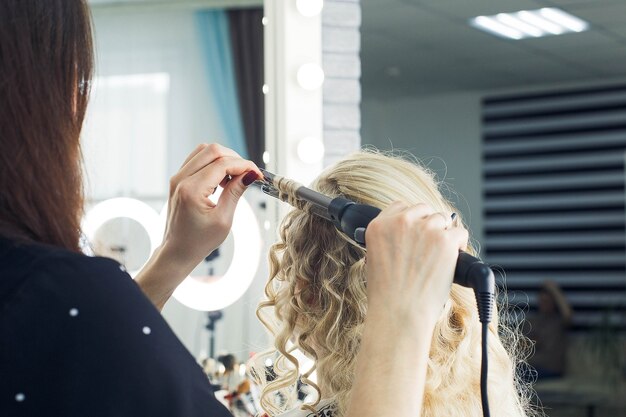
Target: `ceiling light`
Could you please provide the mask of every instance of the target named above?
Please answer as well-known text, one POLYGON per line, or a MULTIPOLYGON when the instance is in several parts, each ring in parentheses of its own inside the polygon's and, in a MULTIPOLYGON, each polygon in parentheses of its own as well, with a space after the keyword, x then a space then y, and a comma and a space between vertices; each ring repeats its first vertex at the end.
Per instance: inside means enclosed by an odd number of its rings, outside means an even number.
POLYGON ((577 32, 581 32, 587 30, 589 25, 587 22, 561 10, 557 8, 542 8, 539 12, 543 17, 556 23, 572 31, 577 32))
POLYGON ((574 32, 581 32, 590 28, 588 23, 558 8, 543 8, 535 10, 525 10, 513 13, 500 13, 496 15, 488 16, 479 16, 469 20, 470 25, 498 36, 510 39, 520 39, 553 35, 557 35, 574 32))
POLYGON ((474 26, 480 29, 502 37, 513 39, 521 39, 524 37, 523 33, 517 30, 499 22, 499 21, 492 17, 483 16, 479 16, 473 19, 469 22, 474 26))
POLYGON ((506 13, 501 13, 496 15, 496 19, 503 24, 511 27, 518 30, 524 34, 528 36, 537 37, 543 36, 545 32, 541 29, 535 26, 526 23, 518 18, 506 13))
POLYGON ((532 13, 528 11, 521 11, 516 14, 520 19, 530 24, 540 28, 544 30, 549 33, 556 35, 562 34, 564 30, 561 26, 550 21, 544 18, 536 13, 532 13))

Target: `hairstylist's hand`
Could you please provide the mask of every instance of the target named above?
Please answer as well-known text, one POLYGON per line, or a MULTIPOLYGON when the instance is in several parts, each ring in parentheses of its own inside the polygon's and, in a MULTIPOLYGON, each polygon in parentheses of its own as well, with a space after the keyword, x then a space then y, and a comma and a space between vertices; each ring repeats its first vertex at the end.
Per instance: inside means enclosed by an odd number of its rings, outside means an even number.
POLYGON ((188 157, 177 174, 171 178, 167 222, 163 243, 136 279, 144 291, 158 307, 162 307, 178 284, 211 252, 225 240, 231 227, 236 206, 246 187, 263 175, 255 164, 242 158, 232 150, 217 144, 203 145, 197 147, 188 157), (219 185, 224 188, 216 205, 209 198, 219 185))
POLYGON ((400 202, 395 202, 385 209, 371 222, 366 231, 367 251, 367 279, 369 309, 378 309, 408 326, 419 322, 434 325, 449 295, 459 251, 467 248, 468 231, 461 227, 454 227, 449 213, 438 213, 423 203, 412 207, 400 202))
POLYGON ((203 145, 197 147, 189 156, 177 174, 171 178, 167 225, 165 232, 163 246, 172 248, 170 253, 174 254, 178 263, 193 268, 224 241, 231 227, 237 202, 248 186, 263 175, 252 161, 242 159, 235 151, 217 144, 203 145), (219 186, 225 187, 216 205, 209 198, 219 186))
POLYGON ((367 278, 368 308, 360 350, 358 354, 354 385, 346 417, 374 417, 384 415, 405 417, 421 415, 429 352, 435 324, 448 297, 459 250, 465 249, 468 239, 468 232, 460 227, 452 227, 449 213, 436 213, 426 205, 409 206, 403 203, 393 203, 379 214, 369 225, 366 232, 367 252, 367 278), (375 382, 378 388, 370 389, 375 382))

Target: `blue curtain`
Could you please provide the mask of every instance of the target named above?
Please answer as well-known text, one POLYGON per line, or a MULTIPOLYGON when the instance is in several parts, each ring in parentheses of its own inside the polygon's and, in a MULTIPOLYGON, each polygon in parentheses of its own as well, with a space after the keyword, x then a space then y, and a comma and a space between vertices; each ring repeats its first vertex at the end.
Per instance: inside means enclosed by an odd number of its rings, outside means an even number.
POLYGON ((203 10, 195 13, 198 36, 203 53, 209 82, 213 95, 213 100, 226 137, 224 145, 233 149, 243 157, 248 158, 244 133, 238 100, 238 95, 231 49, 228 18, 227 13, 223 10, 203 10))

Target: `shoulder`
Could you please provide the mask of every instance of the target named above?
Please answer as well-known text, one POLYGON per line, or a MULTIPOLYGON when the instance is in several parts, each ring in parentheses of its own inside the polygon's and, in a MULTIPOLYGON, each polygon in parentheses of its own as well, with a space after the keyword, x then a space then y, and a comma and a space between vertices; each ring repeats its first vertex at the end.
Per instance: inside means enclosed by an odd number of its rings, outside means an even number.
POLYGON ((110 258, 92 257, 51 246, 38 244, 21 244, 13 242, 0 241, 0 274, 3 278, 0 283, 0 309, 7 309, 14 303, 24 303, 30 295, 44 297, 46 303, 60 302, 72 298, 80 298, 84 300, 95 298, 103 301, 113 298, 119 299, 120 293, 132 297, 142 297, 142 293, 120 264, 110 258))
POLYGON ((80 340, 80 345, 85 346, 92 342, 97 345, 99 337, 105 334, 109 338, 128 332, 142 334, 143 328, 164 322, 160 314, 131 278, 116 261, 106 258, 92 257, 58 248, 35 244, 14 245, 0 256, 0 275, 3 281, 10 282, 10 288, 3 283, 0 292, 0 326, 18 339, 30 337, 27 333, 22 334, 23 329, 29 329, 31 336, 34 329, 39 334, 47 334, 52 328, 55 341, 61 336, 71 339, 80 340))
MULTIPOLYGON (((13 377, 0 380, 0 415, 13 415, 2 411, 17 406, 13 397, 18 393, 25 395, 27 405, 35 410, 31 415, 40 415, 44 409, 51 415, 129 416, 134 415, 169 416, 173 415, 216 416, 228 415, 215 401, 207 381, 191 355, 177 339, 158 311, 119 264, 111 259, 90 257, 53 248, 11 248, 14 258, 21 257, 19 262, 13 261, 12 276, 17 277, 19 284, 0 301, 0 334, 12 343, 0 345, 0 367, 13 377)), ((6 253, 0 255, 0 277, 5 266, 6 253)))

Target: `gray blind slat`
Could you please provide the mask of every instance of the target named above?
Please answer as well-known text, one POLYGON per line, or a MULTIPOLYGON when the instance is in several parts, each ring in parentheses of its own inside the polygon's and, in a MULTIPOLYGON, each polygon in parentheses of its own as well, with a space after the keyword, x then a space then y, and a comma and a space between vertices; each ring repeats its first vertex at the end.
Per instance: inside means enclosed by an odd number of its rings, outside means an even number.
POLYGON ((622 327, 626 326, 626 315, 620 312, 613 312, 607 311, 605 312, 586 312, 582 314, 575 315, 572 319, 572 325, 590 327, 605 326, 607 322, 613 325, 622 327))
POLYGON ((580 129, 598 128, 617 125, 622 125, 626 120, 626 110, 610 110, 599 114, 580 114, 559 116, 548 118, 542 118, 536 117, 523 120, 493 122, 485 127, 484 133, 488 135, 520 135, 528 133, 569 129, 571 130, 580 129))
POLYGON ((548 156, 543 156, 521 157, 502 161, 498 160, 494 161, 486 161, 484 168, 486 174, 492 174, 517 173, 521 171, 527 173, 531 172, 538 169, 555 169, 559 168, 576 169, 596 167, 604 165, 611 165, 623 163, 624 159, 624 155, 610 150, 609 152, 589 153, 583 155, 565 156, 552 155, 548 156))
POLYGON ((576 150, 582 148, 587 148, 592 144, 597 147, 620 146, 626 147, 626 129, 622 131, 618 131, 583 133, 575 133, 564 135, 549 136, 529 138, 520 137, 513 141, 500 141, 484 143, 485 156, 497 156, 507 154, 532 151, 535 152, 576 150))
POLYGON ((573 238, 571 233, 564 233, 535 234, 528 236, 511 235, 487 237, 485 243, 487 248, 492 248, 514 250, 531 250, 539 246, 551 246, 566 249, 574 247, 602 247, 608 245, 613 245, 624 244, 626 237, 623 231, 617 231, 615 232, 606 232, 601 235, 597 234, 584 234, 573 238))
POLYGON ((592 212, 588 213, 545 214, 534 216, 522 217, 513 215, 509 216, 498 216, 497 218, 487 217, 485 224, 488 230, 495 230, 502 229, 507 230, 512 227, 519 228, 533 228, 555 226, 572 226, 576 225, 597 226, 623 225, 625 220, 623 212, 614 212, 598 214, 592 212))
POLYGON ((618 266, 623 263, 624 257, 623 252, 605 252, 601 254, 590 254, 571 253, 563 254, 537 253, 530 255, 523 254, 491 255, 489 258, 489 263, 497 265, 504 265, 509 268, 524 267, 534 267, 538 265, 545 267, 556 267, 560 266, 569 268, 589 265, 602 266, 618 266))
POLYGON ((489 198, 484 205, 484 209, 495 211, 499 210, 514 209, 520 210, 524 209, 571 208, 591 208, 599 206, 624 203, 624 192, 620 191, 611 191, 607 192, 593 192, 579 193, 576 195, 551 195, 543 196, 531 195, 496 197, 489 198))
POLYGON ((506 177, 495 179, 485 183, 485 191, 489 192, 496 191, 508 191, 512 192, 526 190, 536 191, 537 190, 570 187, 575 186, 585 188, 597 186, 615 185, 623 185, 624 181, 624 173, 619 172, 599 173, 554 174, 552 175, 547 175, 543 178, 529 177, 531 178, 508 178, 506 177))
POLYGON ((557 97, 521 100, 510 103, 502 103, 491 105, 485 105, 484 117, 499 117, 514 116, 521 113, 525 113, 530 111, 537 112, 565 111, 588 108, 594 106, 606 106, 626 104, 626 91, 612 91, 608 92, 594 93, 571 97, 557 97))
POLYGON ((515 288, 524 287, 539 287, 547 279, 553 280, 562 286, 584 287, 595 288, 623 286, 626 287, 626 274, 622 272, 597 272, 593 273, 587 272, 569 272, 567 273, 550 271, 542 273, 507 273, 499 280, 504 280, 505 287, 515 288))
MULTIPOLYGON (((626 293, 622 293, 598 291, 592 294, 586 293, 572 293, 566 294, 567 299, 575 309, 576 306, 581 307, 593 306, 599 303, 608 306, 614 307, 621 306, 626 306, 626 293)), ((521 291, 510 291, 509 300, 516 300, 520 303, 527 302, 531 305, 536 305, 538 296, 537 292, 528 293, 521 291)))

